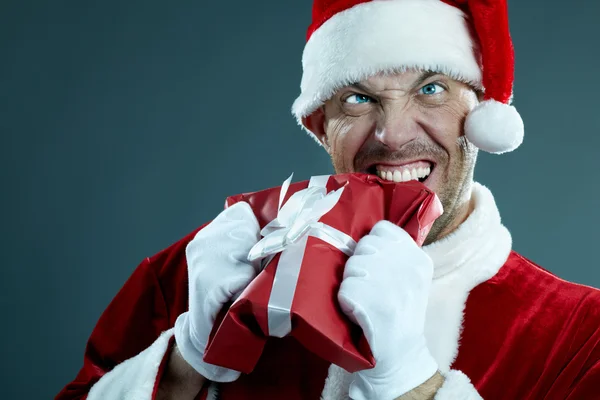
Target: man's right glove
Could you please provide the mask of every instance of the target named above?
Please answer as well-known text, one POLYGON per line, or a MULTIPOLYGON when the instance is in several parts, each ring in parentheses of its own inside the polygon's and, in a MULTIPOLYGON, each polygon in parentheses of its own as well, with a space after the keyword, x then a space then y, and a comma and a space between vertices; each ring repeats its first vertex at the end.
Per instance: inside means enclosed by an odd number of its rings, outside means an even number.
POLYGON ((175 337, 178 349, 184 359, 198 372, 208 380, 219 382, 232 382, 240 376, 240 372, 206 363, 203 359, 205 348, 216 318, 223 305, 242 292, 258 273, 258 262, 253 264, 247 261, 248 252, 260 239, 260 227, 249 205, 244 202, 239 202, 226 209, 204 228, 200 230, 186 248, 189 284, 189 311, 180 315, 175 324, 175 337))

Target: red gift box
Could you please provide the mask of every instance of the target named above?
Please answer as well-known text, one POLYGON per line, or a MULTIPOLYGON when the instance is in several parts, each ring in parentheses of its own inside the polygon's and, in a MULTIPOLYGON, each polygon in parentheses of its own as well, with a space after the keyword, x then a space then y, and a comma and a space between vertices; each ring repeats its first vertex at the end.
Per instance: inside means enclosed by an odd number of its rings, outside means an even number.
POLYGON ((386 219, 405 229, 418 245, 422 245, 435 219, 441 215, 442 207, 436 195, 419 182, 392 183, 367 174, 345 174, 311 178, 307 181, 289 184, 289 179, 282 187, 228 197, 226 207, 242 200, 250 204, 266 237, 250 252, 256 257, 263 257, 264 268, 231 306, 220 314, 213 328, 204 356, 206 362, 246 373, 252 372, 261 355, 267 340, 280 340, 276 337, 291 336, 307 349, 322 358, 351 372, 374 367, 374 359, 360 328, 348 320, 338 305, 337 296, 345 264, 356 242, 368 233, 377 222, 386 219))

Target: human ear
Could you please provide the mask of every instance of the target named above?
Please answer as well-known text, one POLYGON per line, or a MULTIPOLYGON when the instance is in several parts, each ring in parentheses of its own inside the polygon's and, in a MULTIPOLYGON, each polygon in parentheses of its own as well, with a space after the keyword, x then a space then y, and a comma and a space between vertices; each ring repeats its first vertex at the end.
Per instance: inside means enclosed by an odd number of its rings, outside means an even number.
POLYGON ((325 115, 324 108, 320 107, 308 116, 302 118, 302 123, 306 129, 313 133, 318 140, 328 152, 329 150, 329 145, 325 127, 325 115))

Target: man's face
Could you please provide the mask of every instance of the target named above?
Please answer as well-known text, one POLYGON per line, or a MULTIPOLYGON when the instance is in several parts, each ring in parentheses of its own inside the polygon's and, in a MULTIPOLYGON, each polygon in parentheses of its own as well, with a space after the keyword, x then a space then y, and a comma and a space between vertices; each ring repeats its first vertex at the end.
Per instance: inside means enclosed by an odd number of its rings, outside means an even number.
POLYGON ((318 136, 331 157, 336 173, 362 172, 376 174, 384 179, 399 182, 418 179, 438 195, 444 207, 444 215, 438 219, 431 232, 426 243, 439 239, 457 227, 468 215, 470 193, 477 150, 474 146, 466 141, 463 133, 464 121, 469 112, 478 102, 477 94, 467 85, 440 74, 418 71, 410 71, 391 75, 379 75, 340 90, 320 109, 303 122, 318 136))

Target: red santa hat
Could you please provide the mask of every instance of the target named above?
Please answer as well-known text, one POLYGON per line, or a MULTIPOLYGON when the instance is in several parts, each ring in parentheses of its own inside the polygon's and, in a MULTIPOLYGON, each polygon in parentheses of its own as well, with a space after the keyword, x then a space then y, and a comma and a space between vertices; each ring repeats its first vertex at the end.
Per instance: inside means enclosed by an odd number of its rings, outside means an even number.
POLYGON ((465 134, 468 140, 483 151, 499 154, 514 150, 522 143, 524 132, 523 120, 511 104, 513 91, 514 53, 508 26, 507 0, 314 0, 312 22, 307 33, 307 41, 303 55, 303 72, 300 95, 293 104, 292 110, 298 121, 314 112, 340 88, 365 79, 376 74, 411 69, 433 70, 474 86, 484 92, 484 99, 468 115, 465 122, 465 134))

